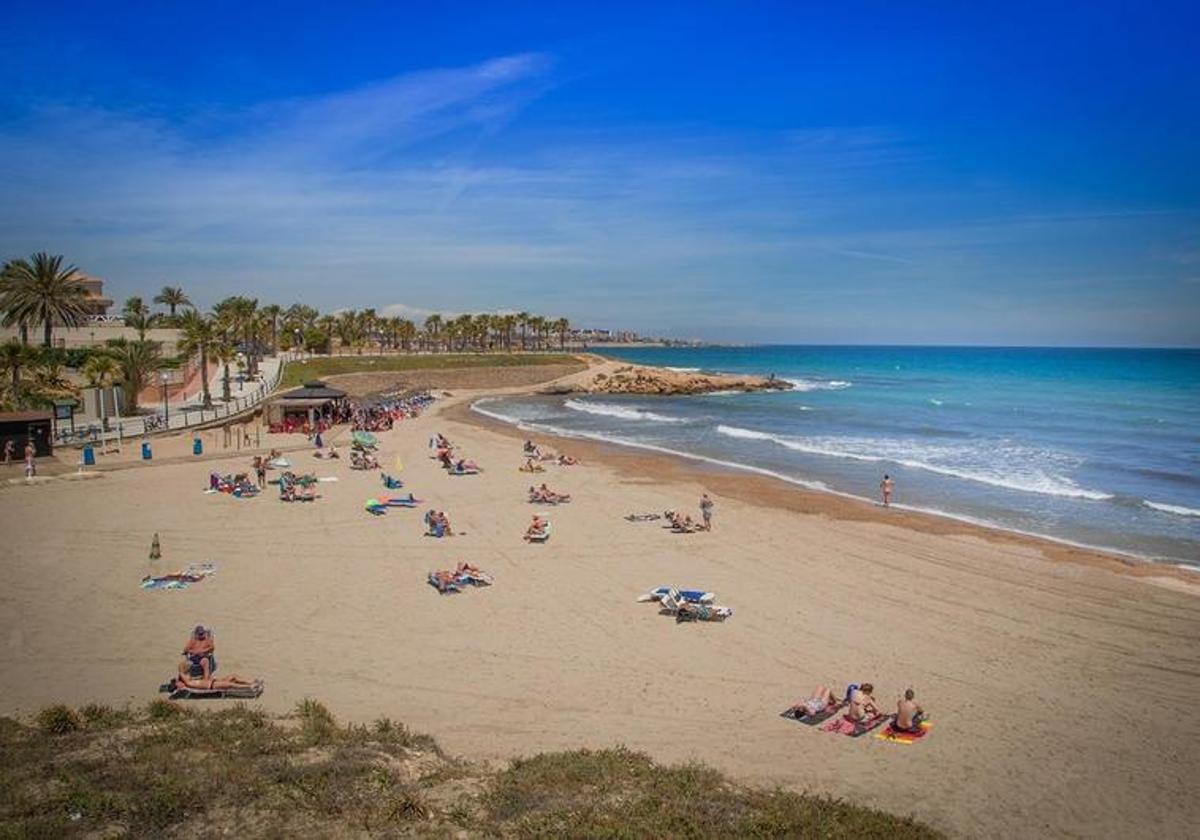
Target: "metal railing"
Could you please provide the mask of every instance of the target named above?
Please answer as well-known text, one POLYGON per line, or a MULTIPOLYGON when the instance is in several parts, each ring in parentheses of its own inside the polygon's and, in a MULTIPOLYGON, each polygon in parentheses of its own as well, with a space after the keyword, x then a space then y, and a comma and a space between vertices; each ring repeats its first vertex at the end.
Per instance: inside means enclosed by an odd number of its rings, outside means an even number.
POLYGON ((207 424, 237 416, 258 406, 273 392, 280 382, 286 363, 294 357, 289 354, 278 356, 278 363, 270 376, 257 381, 249 392, 244 387, 227 401, 219 398, 213 399, 211 406, 206 407, 200 404, 168 405, 168 412, 107 419, 107 423, 92 422, 87 428, 78 428, 72 437, 79 442, 85 442, 103 437, 135 438, 150 434, 178 431, 207 424))

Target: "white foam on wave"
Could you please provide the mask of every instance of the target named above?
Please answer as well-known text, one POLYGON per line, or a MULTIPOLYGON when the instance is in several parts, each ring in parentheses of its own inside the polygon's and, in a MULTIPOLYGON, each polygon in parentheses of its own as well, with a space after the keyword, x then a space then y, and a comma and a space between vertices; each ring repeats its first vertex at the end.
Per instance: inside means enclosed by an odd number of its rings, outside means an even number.
POLYGON ((945 405, 943 401, 935 398, 930 398, 929 401, 932 405, 939 406, 945 405))
POLYGON ((851 387, 853 383, 848 381, 838 380, 817 380, 798 378, 790 378, 784 377, 783 380, 793 384, 793 391, 806 392, 824 390, 842 390, 851 387))
POLYGON ((645 409, 600 402, 589 402, 573 399, 567 399, 563 406, 571 410, 596 415, 613 417, 625 420, 646 421, 677 424, 688 423, 687 419, 663 415, 645 409))
POLYGON ((886 462, 947 476, 1017 491, 1098 501, 1112 499, 1113 495, 1080 487, 1069 478, 1049 473, 1039 461, 1054 460, 1054 455, 1008 444, 993 443, 982 446, 935 446, 909 441, 867 438, 798 438, 719 424, 717 432, 732 438, 767 441, 793 451, 820 456, 876 463, 886 462), (981 462, 981 457, 990 459, 988 463, 981 462))
MULTIPOLYGON (((651 451, 770 477, 794 485, 841 497, 875 504, 874 499, 834 489, 818 481, 808 481, 767 469, 732 461, 728 461, 596 433, 578 432, 524 420, 480 407, 482 403, 496 401, 502 398, 483 398, 470 405, 472 411, 527 431, 538 431, 566 438, 578 438, 651 451)), ((893 508, 927 514, 980 526, 1047 540, 1056 543, 1084 549, 1112 553, 1140 561, 1168 563, 1191 569, 1199 567, 1165 558, 1131 552, 1123 549, 1074 541, 1069 539, 1011 527, 995 521, 946 511, 935 508, 893 503, 893 508)))
POLYGON ((1175 515, 1191 517, 1200 517, 1200 510, 1183 506, 1152 502, 1148 500, 1143 500, 1143 504, 1148 507, 1158 511, 1175 515))
POLYGON ((668 366, 664 368, 675 372, 688 373, 696 373, 701 372, 702 368, 692 367, 672 367, 668 366))
POLYGON ((486 398, 472 403, 471 410, 488 417, 515 425, 522 430, 543 432, 561 437, 591 440, 661 453, 734 469, 751 472, 780 480, 801 487, 856 498, 860 498, 833 490, 823 483, 816 481, 808 481, 767 469, 641 442, 594 432, 570 430, 544 423, 535 423, 480 407, 482 403, 490 400, 486 398))

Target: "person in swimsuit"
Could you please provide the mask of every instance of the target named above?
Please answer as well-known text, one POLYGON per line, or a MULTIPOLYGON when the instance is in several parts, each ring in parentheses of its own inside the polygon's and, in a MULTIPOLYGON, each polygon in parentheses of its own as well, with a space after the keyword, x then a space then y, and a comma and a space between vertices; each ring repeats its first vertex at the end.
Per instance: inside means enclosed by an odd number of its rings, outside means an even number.
POLYGON ((887 473, 885 474, 880 484, 880 488, 882 497, 882 502, 884 506, 890 506, 891 497, 894 490, 894 482, 887 473))
POLYGON ((924 715, 924 711, 914 699, 914 691, 911 687, 905 690, 903 698, 898 701, 897 714, 892 726, 893 730, 914 734, 922 732, 920 725, 924 715))
POLYGON ((176 678, 176 687, 197 690, 228 690, 236 688, 251 687, 261 684, 258 680, 249 680, 238 675, 232 675, 222 679, 212 678, 198 679, 182 673, 176 678))
POLYGON ((868 719, 876 717, 880 714, 873 693, 873 685, 869 683, 864 683, 850 693, 849 706, 846 716, 849 720, 859 723, 865 723, 868 719))
POLYGON ((215 645, 211 633, 202 625, 196 625, 182 653, 184 658, 179 664, 179 675, 208 680, 215 669, 215 645))
POLYGON ((826 710, 838 706, 838 701, 826 685, 819 685, 813 691, 809 697, 793 708, 793 710, 801 711, 807 716, 817 716, 826 710))

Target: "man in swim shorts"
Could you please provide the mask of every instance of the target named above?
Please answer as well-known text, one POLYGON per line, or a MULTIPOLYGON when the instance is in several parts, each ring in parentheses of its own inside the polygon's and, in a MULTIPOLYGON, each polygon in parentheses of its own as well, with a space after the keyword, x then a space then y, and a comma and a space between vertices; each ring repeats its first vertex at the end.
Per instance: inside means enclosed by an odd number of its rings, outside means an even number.
POLYGON ((185 646, 183 653, 184 660, 179 664, 179 674, 208 680, 214 667, 215 644, 211 633, 202 625, 197 625, 185 646))
POLYGON ((921 732, 920 725, 924 712, 920 705, 914 699, 914 691, 911 687, 905 690, 903 698, 898 701, 897 714, 891 728, 897 731, 915 734, 921 732))
POLYGON ((882 497, 882 502, 884 506, 890 506, 890 501, 894 488, 894 482, 887 473, 885 474, 880 484, 880 488, 882 497))

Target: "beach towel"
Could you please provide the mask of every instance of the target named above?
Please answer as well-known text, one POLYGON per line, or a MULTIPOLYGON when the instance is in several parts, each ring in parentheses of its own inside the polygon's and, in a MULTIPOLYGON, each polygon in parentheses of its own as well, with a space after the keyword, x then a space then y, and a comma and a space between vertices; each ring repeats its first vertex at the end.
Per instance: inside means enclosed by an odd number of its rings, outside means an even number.
POLYGON ((803 704, 799 704, 781 713, 781 716, 803 724, 811 726, 824 722, 833 716, 844 707, 844 703, 840 702, 833 705, 826 706, 823 710, 815 715, 809 713, 803 704))
POLYGON ((286 459, 281 457, 270 461, 267 464, 269 468, 284 469, 290 468, 292 466, 291 462, 286 459))
POLYGON ((662 518, 661 514, 653 513, 648 514, 629 514, 624 517, 625 520, 632 522, 654 521, 662 518))
POLYGON ((907 732, 899 731, 893 728, 894 716, 892 716, 887 726, 880 732, 875 735, 876 739, 905 744, 912 744, 924 737, 932 727, 932 721, 925 719, 920 721, 917 732, 907 732))
POLYGON ((239 686, 227 689, 213 690, 189 688, 180 685, 174 678, 159 687, 160 693, 167 693, 170 700, 232 699, 255 699, 261 696, 265 685, 260 681, 250 686, 239 686))
POLYGON ((861 723, 854 722, 844 715, 828 722, 822 727, 822 731, 845 735, 849 737, 856 738, 874 730, 888 720, 888 715, 880 714, 861 723))
POLYGON ((668 611, 674 612, 677 623, 689 621, 723 621, 734 614, 732 608, 717 605, 697 604, 685 602, 673 610, 668 607, 668 611))
POLYGON ((461 588, 456 580, 445 580, 439 577, 439 573, 433 572, 428 572, 428 583, 436 589, 441 594, 453 594, 461 592, 461 588))
POLYGON ((181 572, 173 573, 161 576, 145 576, 141 582, 141 588, 149 590, 185 589, 190 584, 200 582, 216 571, 215 565, 211 563, 191 565, 181 572))
POLYGON ((415 508, 419 504, 423 501, 419 500, 411 496, 407 497, 394 497, 382 496, 377 500, 384 505, 390 507, 394 507, 415 508))

